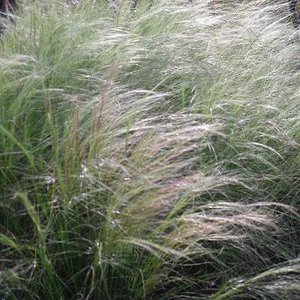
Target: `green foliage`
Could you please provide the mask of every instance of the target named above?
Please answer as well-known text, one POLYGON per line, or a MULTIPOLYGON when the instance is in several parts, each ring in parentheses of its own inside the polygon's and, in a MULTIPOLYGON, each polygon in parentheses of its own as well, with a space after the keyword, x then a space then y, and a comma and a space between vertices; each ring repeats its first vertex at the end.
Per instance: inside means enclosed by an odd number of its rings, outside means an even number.
POLYGON ((14 23, 10 24, 2 37, 0 54, 0 299, 294 299, 299 293, 299 174, 300 167, 299 72, 299 42, 296 30, 277 13, 286 9, 285 4, 274 4, 264 1, 221 3, 206 1, 163 1, 151 4, 140 0, 134 10, 129 1, 81 1, 75 5, 64 1, 23 1, 14 23))

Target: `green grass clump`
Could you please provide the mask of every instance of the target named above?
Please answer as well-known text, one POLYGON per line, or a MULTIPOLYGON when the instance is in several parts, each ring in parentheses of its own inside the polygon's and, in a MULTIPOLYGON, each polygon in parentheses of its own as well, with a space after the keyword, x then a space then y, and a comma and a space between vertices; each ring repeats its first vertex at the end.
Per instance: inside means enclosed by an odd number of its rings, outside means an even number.
POLYGON ((300 168, 299 69, 300 48, 298 34, 288 21, 286 3, 274 4, 264 1, 213 3, 209 1, 163 1, 149 5, 149 1, 140 1, 134 10, 130 1, 80 1, 75 5, 61 1, 39 2, 23 1, 18 14, 2 36, 0 52, 0 297, 4 299, 293 299, 299 295, 299 172, 300 168))

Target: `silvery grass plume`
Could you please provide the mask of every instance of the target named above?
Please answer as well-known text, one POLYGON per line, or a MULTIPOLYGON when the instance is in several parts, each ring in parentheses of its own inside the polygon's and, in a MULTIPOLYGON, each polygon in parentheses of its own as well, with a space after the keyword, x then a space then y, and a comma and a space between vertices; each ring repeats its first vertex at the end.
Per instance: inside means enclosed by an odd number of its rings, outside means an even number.
POLYGON ((218 295, 211 298, 214 299, 222 299, 241 298, 246 297, 250 299, 258 299, 265 297, 266 294, 269 299, 289 299, 290 297, 297 298, 299 294, 299 286, 297 278, 299 275, 299 258, 295 258, 283 264, 279 264, 279 265, 253 277, 246 280, 243 279, 232 282, 230 287, 226 292, 226 290, 218 295))
POLYGON ((271 4, 264 1, 239 2, 193 1, 161 1, 150 6, 143 0, 132 10, 129 1, 121 1, 113 7, 106 1, 81 1, 74 7, 58 1, 54 3, 38 3, 34 6, 24 6, 17 23, 7 31, 1 49, 0 80, 1 106, 0 110, 1 158, 1 232, 0 293, 3 298, 90 299, 229 299, 292 297, 297 294, 299 242, 299 216, 295 207, 299 202, 299 72, 297 67, 300 50, 296 31, 289 25, 284 4, 271 4))

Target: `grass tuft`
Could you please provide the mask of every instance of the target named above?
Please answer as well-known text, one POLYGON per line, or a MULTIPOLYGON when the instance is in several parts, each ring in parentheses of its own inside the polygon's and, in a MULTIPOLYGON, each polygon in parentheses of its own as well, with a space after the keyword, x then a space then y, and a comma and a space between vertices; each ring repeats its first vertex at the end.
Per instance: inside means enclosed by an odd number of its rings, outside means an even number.
POLYGON ((130 1, 58 1, 48 2, 23 1, 13 23, 8 20, 1 38, 0 57, 0 299, 295 299, 299 294, 299 172, 300 168, 299 75, 299 47, 298 33, 289 20, 288 2, 256 1, 137 1, 136 6, 130 1))

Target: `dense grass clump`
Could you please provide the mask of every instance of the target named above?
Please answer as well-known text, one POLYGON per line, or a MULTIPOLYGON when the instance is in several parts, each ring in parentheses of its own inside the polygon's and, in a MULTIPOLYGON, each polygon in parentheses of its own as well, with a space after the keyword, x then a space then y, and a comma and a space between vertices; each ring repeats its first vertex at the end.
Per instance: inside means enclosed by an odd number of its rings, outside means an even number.
POLYGON ((299 61, 300 47, 298 33, 290 23, 286 3, 274 4, 270 1, 163 1, 159 2, 139 1, 135 8, 130 1, 72 1, 22 2, 18 14, 2 36, 0 53, 0 299, 296 299, 300 293, 299 231, 299 204, 300 176, 299 61))

